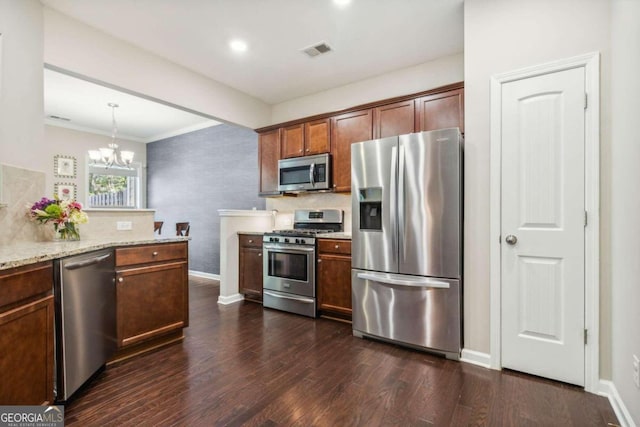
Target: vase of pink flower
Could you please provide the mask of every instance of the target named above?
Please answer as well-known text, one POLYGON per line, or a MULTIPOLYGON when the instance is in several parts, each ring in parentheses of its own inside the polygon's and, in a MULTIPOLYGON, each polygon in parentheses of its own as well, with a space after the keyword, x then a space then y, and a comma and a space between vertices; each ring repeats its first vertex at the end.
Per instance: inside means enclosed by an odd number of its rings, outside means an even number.
POLYGON ((61 200, 56 197, 53 199, 43 198, 31 206, 28 213, 31 219, 42 224, 53 223, 56 240, 64 240, 68 241, 75 240, 80 240, 80 237, 78 224, 88 223, 88 216, 82 209, 82 205, 78 202, 67 200, 61 200))

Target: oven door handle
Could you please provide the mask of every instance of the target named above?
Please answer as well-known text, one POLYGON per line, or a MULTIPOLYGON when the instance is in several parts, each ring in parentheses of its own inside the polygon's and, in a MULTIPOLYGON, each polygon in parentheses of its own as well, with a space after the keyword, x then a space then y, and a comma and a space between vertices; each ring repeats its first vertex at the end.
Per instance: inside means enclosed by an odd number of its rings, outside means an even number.
POLYGON ((296 246, 294 247, 286 245, 270 244, 264 244, 263 247, 266 250, 271 250, 279 252, 314 252, 316 247, 308 247, 296 246))
POLYGON ((281 299, 287 299, 309 304, 313 304, 314 303, 313 299, 301 297, 287 296, 273 293, 267 290, 263 290, 263 294, 273 297, 281 299))
POLYGON ((310 183, 312 187, 315 187, 315 163, 311 163, 310 168, 309 177, 310 183))

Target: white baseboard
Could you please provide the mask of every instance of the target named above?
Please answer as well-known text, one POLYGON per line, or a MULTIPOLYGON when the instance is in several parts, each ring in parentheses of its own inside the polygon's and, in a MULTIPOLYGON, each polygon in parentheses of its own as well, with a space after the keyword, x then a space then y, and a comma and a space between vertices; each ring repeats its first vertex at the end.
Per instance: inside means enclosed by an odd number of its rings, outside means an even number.
POLYGON ((191 276, 216 280, 220 281, 220 276, 219 274, 215 274, 197 271, 191 270, 189 270, 188 273, 191 276))
POLYGON ((608 380, 600 380, 597 394, 607 397, 622 427, 637 427, 624 403, 621 398, 613 382, 608 380))
POLYGON ((472 364, 486 368, 490 368, 490 362, 491 358, 489 354, 467 349, 462 349, 460 361, 472 364))
POLYGON ((218 299, 218 304, 227 305, 235 303, 244 300, 244 296, 242 294, 238 293, 233 295, 228 296, 224 296, 220 295, 218 299))

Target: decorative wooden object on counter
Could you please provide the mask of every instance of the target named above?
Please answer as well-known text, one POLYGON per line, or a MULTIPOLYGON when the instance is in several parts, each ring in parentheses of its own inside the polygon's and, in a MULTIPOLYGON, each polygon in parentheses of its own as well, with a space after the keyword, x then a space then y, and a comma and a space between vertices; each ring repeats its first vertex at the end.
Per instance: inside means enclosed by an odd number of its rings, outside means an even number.
POLYGON ((162 343, 174 341, 182 338, 182 329, 188 326, 189 317, 188 304, 188 242, 153 244, 116 248, 116 257, 117 337, 120 351, 114 359, 119 359, 133 353, 139 352, 162 343))
POLYGON ((462 82, 414 94, 379 101, 339 111, 322 114, 267 127, 256 130, 259 136, 260 196, 281 195, 277 190, 278 176, 278 159, 331 152, 333 161, 332 170, 333 190, 337 192, 350 192, 350 145, 355 142, 451 127, 459 127, 464 134, 464 87, 462 82))
POLYGON ((49 404, 53 402, 54 337, 53 329, 54 325, 53 271, 52 262, 48 261, 21 267, 0 271, 0 403, 4 405, 30 405, 49 404))
POLYGON ((263 281, 263 256, 262 235, 239 234, 239 292, 245 295, 245 299, 260 302, 262 301, 263 281))
POLYGON ((318 244, 317 293, 318 291, 318 308, 320 313, 347 319, 351 319, 352 311, 351 288, 351 240, 328 239, 322 238, 317 240, 318 244))

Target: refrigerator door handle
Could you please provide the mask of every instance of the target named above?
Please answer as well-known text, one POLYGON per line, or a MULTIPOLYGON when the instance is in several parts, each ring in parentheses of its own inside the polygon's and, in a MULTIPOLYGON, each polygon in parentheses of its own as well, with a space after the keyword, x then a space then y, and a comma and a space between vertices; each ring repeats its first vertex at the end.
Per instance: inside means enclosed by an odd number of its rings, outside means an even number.
POLYGON ((398 220, 398 231, 400 259, 404 260, 406 255, 405 232, 405 178, 405 147, 401 142, 399 145, 399 152, 398 189, 398 212, 397 216, 398 220))
POLYGON ((398 234, 397 218, 398 206, 398 184, 397 180, 398 176, 398 151, 397 146, 393 146, 391 153, 391 172, 390 181, 389 198, 390 212, 389 216, 390 220, 391 236, 391 245, 394 255, 397 254, 398 242, 397 238, 398 234))
POLYGON ((377 282, 395 285, 424 288, 450 289, 450 283, 446 282, 424 277, 408 279, 386 273, 358 273, 357 276, 359 279, 376 281, 377 282))

